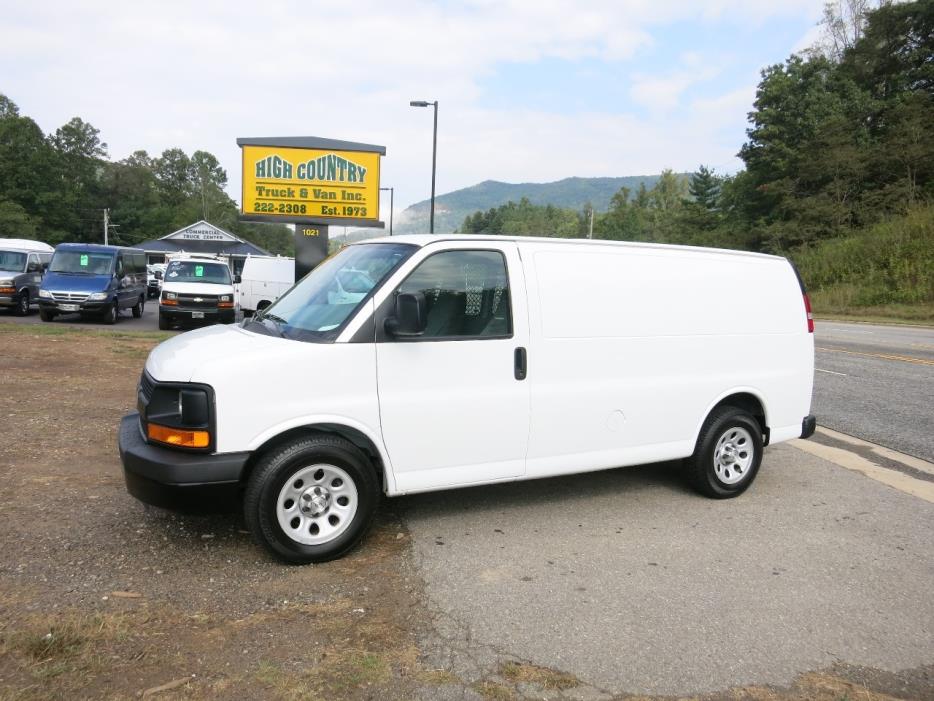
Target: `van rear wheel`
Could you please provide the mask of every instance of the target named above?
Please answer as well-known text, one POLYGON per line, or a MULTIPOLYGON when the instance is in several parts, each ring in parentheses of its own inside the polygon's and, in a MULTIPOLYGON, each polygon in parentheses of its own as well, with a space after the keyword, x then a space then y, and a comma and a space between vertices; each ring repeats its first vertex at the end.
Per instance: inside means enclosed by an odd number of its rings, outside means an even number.
POLYGON ((249 480, 244 497, 244 515, 247 526, 256 540, 280 560, 295 564, 329 561, 342 556, 360 541, 372 522, 379 496, 377 477, 371 463, 357 447, 342 438, 329 435, 313 435, 298 438, 281 445, 260 459, 249 480))
POLYGON ((686 462, 687 475, 693 486, 701 493, 712 498, 730 498, 740 495, 751 485, 759 469, 763 453, 762 430, 755 418, 747 412, 730 406, 724 406, 712 412, 705 422, 699 435, 694 454, 686 462))

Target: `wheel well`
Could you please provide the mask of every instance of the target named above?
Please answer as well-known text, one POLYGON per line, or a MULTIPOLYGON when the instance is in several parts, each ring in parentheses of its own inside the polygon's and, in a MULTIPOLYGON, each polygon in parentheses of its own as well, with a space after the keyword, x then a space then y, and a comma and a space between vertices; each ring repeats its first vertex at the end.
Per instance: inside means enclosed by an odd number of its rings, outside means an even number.
POLYGON ((752 394, 748 393, 737 393, 724 398, 710 411, 712 411, 724 406, 731 406, 747 412, 753 416, 760 426, 764 437, 763 440, 764 445, 768 445, 769 439, 769 428, 766 422, 766 416, 764 408, 759 398, 752 394))
POLYGON ((255 466, 266 453, 280 444, 301 436, 311 436, 317 434, 327 434, 339 436, 350 442, 363 452, 370 461, 377 475, 381 489, 385 489, 384 478, 384 466, 378 450, 371 440, 359 430, 339 424, 328 424, 324 423, 298 427, 286 431, 271 438, 252 453, 244 468, 241 478, 241 487, 246 485, 255 466))

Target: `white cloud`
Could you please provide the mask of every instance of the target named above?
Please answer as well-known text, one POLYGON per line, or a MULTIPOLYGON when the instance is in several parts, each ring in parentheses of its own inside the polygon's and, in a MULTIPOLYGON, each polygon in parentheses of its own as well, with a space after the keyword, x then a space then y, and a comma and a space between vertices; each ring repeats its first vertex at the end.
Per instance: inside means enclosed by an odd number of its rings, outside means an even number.
POLYGON ((740 138, 734 130, 729 148, 721 134, 726 127, 717 112, 698 103, 682 106, 687 89, 713 74, 699 67, 703 57, 686 54, 680 71, 655 76, 633 59, 656 42, 665 24, 676 21, 725 22, 744 27, 760 27, 771 18, 819 15, 820 0, 715 0, 701 4, 691 0, 595 0, 571 6, 558 0, 464 0, 457 2, 358 0, 354 3, 284 0, 245 4, 218 1, 141 3, 94 0, 78 3, 60 0, 6 6, 0 48, 1 89, 48 132, 77 114, 99 128, 115 159, 141 147, 155 153, 172 146, 213 151, 227 168, 234 192, 240 179, 237 136, 312 134, 387 145, 382 185, 396 187, 396 203, 401 206, 426 196, 430 180, 431 112, 409 108, 409 99, 439 99, 439 192, 465 186, 482 179, 544 180, 569 175, 617 175, 656 172, 662 167, 691 168, 701 161, 731 160, 740 138), (521 109, 490 109, 481 101, 483 79, 503 63, 534 63, 546 59, 628 61, 637 70, 630 97, 654 110, 651 119, 610 111, 571 115, 521 109))

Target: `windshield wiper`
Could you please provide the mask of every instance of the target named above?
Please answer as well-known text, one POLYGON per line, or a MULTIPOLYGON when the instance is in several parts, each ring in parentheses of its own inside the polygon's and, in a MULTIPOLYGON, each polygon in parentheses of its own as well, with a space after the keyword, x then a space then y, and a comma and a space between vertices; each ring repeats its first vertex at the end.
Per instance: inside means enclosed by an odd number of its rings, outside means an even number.
POLYGON ((288 324, 286 320, 273 314, 263 314, 258 319, 255 315, 253 319, 255 321, 262 322, 263 327, 265 328, 274 330, 280 338, 286 338, 281 326, 288 324), (271 323, 270 325, 264 324, 268 319, 271 323))

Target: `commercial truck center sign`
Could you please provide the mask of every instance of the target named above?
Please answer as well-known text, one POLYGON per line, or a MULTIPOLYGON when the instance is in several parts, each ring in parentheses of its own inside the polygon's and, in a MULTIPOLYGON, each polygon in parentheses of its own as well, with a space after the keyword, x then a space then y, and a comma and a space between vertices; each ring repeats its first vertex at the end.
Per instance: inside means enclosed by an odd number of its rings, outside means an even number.
POLYGON ((380 157, 385 154, 385 147, 311 137, 283 137, 279 138, 237 139, 241 147, 243 170, 241 219, 249 221, 269 221, 350 225, 355 226, 383 226, 379 219, 379 187, 380 157))

